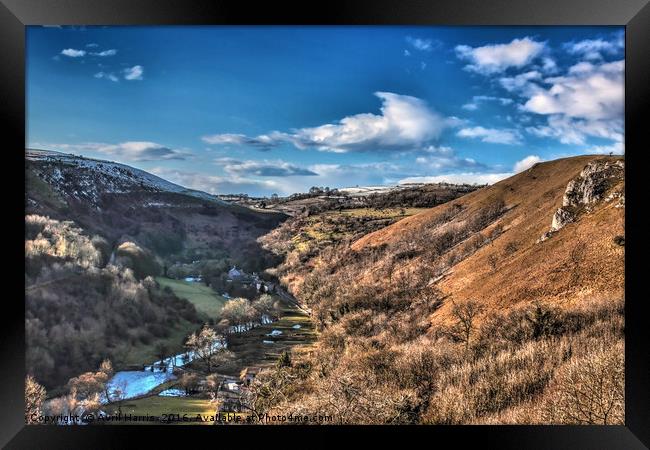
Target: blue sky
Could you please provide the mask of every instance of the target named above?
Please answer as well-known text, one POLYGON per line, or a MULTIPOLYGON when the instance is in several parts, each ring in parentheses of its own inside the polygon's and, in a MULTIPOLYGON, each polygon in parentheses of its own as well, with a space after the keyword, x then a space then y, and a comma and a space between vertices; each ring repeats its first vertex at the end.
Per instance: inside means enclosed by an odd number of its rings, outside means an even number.
POLYGON ((27 147, 56 150, 122 162, 151 172, 176 183, 213 193, 288 194, 318 186, 342 187, 426 181, 493 182, 529 167, 535 162, 588 153, 624 153, 624 35, 621 27, 128 27, 27 27, 27 147))

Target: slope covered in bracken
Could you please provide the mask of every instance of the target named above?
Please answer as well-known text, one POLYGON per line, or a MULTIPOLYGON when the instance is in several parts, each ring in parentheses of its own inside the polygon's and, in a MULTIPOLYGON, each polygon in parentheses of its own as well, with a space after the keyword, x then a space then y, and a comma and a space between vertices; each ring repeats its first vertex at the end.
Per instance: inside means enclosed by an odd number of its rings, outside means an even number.
MULTIPOLYGON (((448 297, 436 315, 445 317, 452 300, 476 299, 491 309, 503 309, 522 302, 539 301, 551 301, 558 305, 580 302, 583 298, 596 296, 601 297, 622 298, 624 287, 624 248, 616 237, 624 235, 624 209, 618 194, 624 191, 623 168, 603 183, 606 190, 591 205, 584 205, 592 211, 581 211, 576 219, 541 242, 542 235, 550 229, 554 213, 562 206, 565 192, 570 181, 576 179, 589 163, 616 164, 621 158, 583 156, 541 163, 521 173, 486 188, 467 195, 454 202, 406 219, 362 238, 351 246, 356 251, 397 242, 410 235, 428 235, 432 224, 462 204, 463 212, 452 220, 437 226, 432 236, 440 236, 443 230, 459 227, 490 205, 503 201, 506 211, 479 233, 488 234, 494 233, 496 237, 471 254, 446 269, 436 284, 448 297)), ((412 267, 415 271, 431 262, 421 257, 403 265, 403 270, 412 267)), ((473 234, 456 246, 472 239, 473 234)))
POLYGON ((296 360, 293 366, 267 373, 257 381, 261 393, 272 384, 276 397, 264 404, 268 411, 299 414, 332 414, 336 423, 427 423, 438 424, 519 423, 623 424, 624 416, 624 165, 623 157, 583 156, 540 163, 514 176, 361 237, 356 242, 329 247, 310 260, 309 273, 298 283, 291 272, 282 277, 294 294, 309 306, 320 333, 318 342, 311 354, 296 360))

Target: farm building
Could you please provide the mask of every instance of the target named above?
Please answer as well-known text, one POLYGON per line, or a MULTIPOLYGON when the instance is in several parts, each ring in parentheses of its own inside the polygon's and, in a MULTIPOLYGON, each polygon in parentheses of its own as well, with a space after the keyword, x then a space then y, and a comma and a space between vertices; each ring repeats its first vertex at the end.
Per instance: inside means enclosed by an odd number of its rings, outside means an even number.
POLYGON ((228 277, 231 279, 235 279, 240 277, 244 274, 234 266, 229 270, 228 275, 228 277))

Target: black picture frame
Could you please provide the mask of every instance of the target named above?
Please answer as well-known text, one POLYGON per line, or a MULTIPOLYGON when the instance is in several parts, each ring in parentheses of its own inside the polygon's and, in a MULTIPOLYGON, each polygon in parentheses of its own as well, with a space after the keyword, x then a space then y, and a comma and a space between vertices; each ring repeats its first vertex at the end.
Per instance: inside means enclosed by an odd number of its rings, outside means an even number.
MULTIPOLYGON (((16 189, 16 183, 24 182, 24 155, 17 149, 25 147, 25 26, 30 25, 278 24, 439 25, 624 25, 626 30, 625 133, 626 161, 626 302, 626 426, 473 426, 395 427, 352 427, 380 439, 387 437, 403 438, 400 432, 406 431, 411 444, 453 442, 455 447, 470 443, 483 448, 540 449, 544 448, 637 449, 650 447, 650 366, 647 346, 649 333, 643 306, 646 299, 642 294, 642 190, 646 136, 643 119, 648 115, 650 83, 650 6, 647 0, 523 0, 353 1, 338 0, 325 3, 280 4, 275 2, 256 3, 230 0, 0 0, 0 118, 6 126, 4 137, 4 205, 12 211, 11 222, 17 234, 24 225, 24 203, 16 189)), ((348 439, 350 427, 207 427, 124 426, 66 427, 29 426, 24 425, 24 307, 17 300, 21 296, 20 274, 8 272, 17 294, 4 296, 5 305, 11 303, 14 310, 6 313, 1 328, 1 369, 2 414, 0 429, 0 444, 9 448, 127 447, 136 432, 150 448, 161 440, 168 443, 172 433, 188 446, 198 437, 226 446, 224 439, 245 446, 252 435, 264 434, 267 442, 297 442, 317 436, 329 439, 348 439)), ((24 245, 12 236, 5 243, 6 263, 24 257, 24 245)))

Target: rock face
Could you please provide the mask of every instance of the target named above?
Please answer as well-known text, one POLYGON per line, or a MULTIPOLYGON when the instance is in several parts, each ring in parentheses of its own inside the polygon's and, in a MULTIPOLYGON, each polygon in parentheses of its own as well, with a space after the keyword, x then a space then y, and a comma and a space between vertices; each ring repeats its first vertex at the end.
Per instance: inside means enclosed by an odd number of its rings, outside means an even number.
MULTIPOLYGON (((592 205, 601 200, 612 186, 624 178, 624 160, 611 161, 601 160, 589 163, 581 172, 578 177, 567 184, 561 207, 556 211, 553 217, 550 230, 540 237, 539 241, 544 241, 567 224, 575 221, 582 213, 590 212, 592 205)), ((624 207, 624 194, 620 192, 612 192, 604 200, 620 199, 616 207, 624 207)))
POLYGON ((578 178, 568 183, 563 200, 563 207, 577 207, 600 201, 612 183, 623 178, 624 174, 624 161, 618 160, 614 162, 606 161, 597 161, 590 163, 583 169, 578 178))

